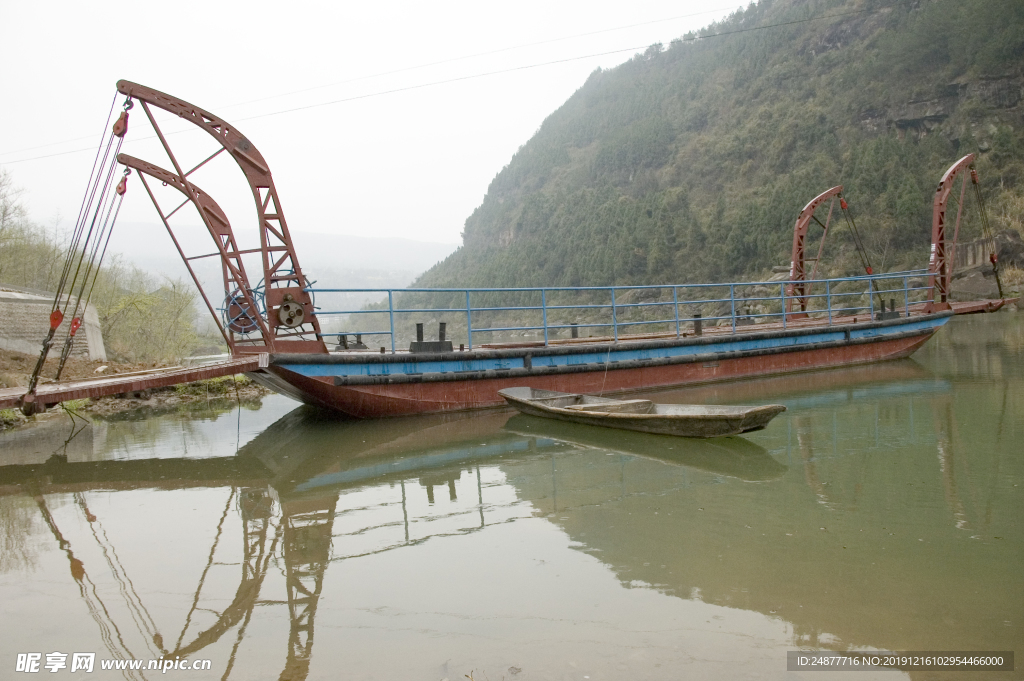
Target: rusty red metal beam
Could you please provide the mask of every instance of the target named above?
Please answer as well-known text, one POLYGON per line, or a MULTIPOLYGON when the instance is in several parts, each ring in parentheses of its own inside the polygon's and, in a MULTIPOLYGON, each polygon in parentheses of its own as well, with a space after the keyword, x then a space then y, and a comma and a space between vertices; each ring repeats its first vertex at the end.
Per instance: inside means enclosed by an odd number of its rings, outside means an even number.
MULTIPOLYGON (((1001 309, 1006 305, 1018 302, 1019 298, 985 299, 966 301, 949 301, 948 305, 955 315, 986 313, 990 313, 995 312, 1001 309)), ((911 303, 910 310, 912 314, 924 314, 929 304, 927 301, 920 303, 911 303)), ((896 309, 903 314, 904 308, 900 307, 896 309)))
POLYGON ((221 257, 223 285, 226 292, 238 291, 249 310, 254 311, 249 317, 259 329, 264 338, 269 333, 265 321, 257 314, 258 306, 254 299, 230 223, 225 212, 211 197, 196 185, 184 182, 174 173, 126 154, 118 154, 118 162, 137 171, 172 240, 217 324, 232 354, 235 354, 237 328, 229 323, 227 329, 221 322, 205 289, 193 270, 190 261, 183 251, 168 220, 169 216, 164 216, 152 191, 145 179, 147 175, 175 188, 186 196, 186 202, 192 202, 200 213, 218 249, 215 254, 221 257))
MULTIPOLYGON (((943 175, 937 187, 933 203, 932 243, 929 264, 929 285, 931 289, 929 301, 926 310, 930 312, 951 309, 948 298, 953 271, 952 251, 955 247, 955 236, 951 248, 947 247, 946 230, 947 226, 946 213, 949 196, 954 187, 956 178, 965 171, 973 167, 975 154, 968 154, 952 165, 943 175)), ((953 234, 958 231, 961 214, 959 209, 953 234)), ((966 184, 966 176, 962 179, 966 184)), ((962 191, 960 207, 962 207, 962 191)))
MULTIPOLYGON (((38 405, 48 405, 76 399, 95 398, 123 393, 135 392, 252 371, 267 365, 268 356, 264 354, 245 356, 192 368, 170 368, 77 381, 57 382, 37 385, 34 402, 38 405)), ((0 410, 19 407, 26 388, 9 388, 0 390, 0 410)))
MULTIPOLYGON (((814 273, 817 271, 818 261, 821 257, 836 198, 841 198, 843 187, 840 185, 827 190, 813 199, 803 208, 795 223, 791 262, 790 278, 793 283, 788 286, 788 297, 786 303, 788 319, 806 318, 806 296, 809 292, 810 286, 807 282, 805 243, 808 227, 816 209, 826 201, 830 201, 828 216, 823 226, 824 231, 822 235, 814 268, 814 273)), ((809 279, 814 279, 814 274, 809 279)))
MULTIPOLYGON (((274 352, 310 352, 327 353, 327 348, 320 336, 321 330, 310 296, 305 290, 306 278, 299 264, 278 195, 267 162, 255 146, 232 125, 212 113, 170 95, 123 79, 116 84, 119 92, 139 101, 173 165, 178 182, 185 193, 192 197, 194 188, 186 176, 208 161, 210 157, 188 172, 183 171, 150 111, 150 106, 155 106, 194 124, 212 136, 237 163, 250 187, 257 210, 263 266, 267 319, 258 321, 263 338, 263 350, 274 352), (278 319, 277 309, 285 303, 300 304, 304 307, 303 323, 296 325, 278 319), (305 333, 303 338, 290 340, 292 326, 305 333), (284 253, 280 258, 273 254, 280 251, 284 253)), ((247 285, 239 288, 248 301, 245 289, 252 289, 247 285)), ((200 215, 207 221, 207 214, 200 208, 200 215)))

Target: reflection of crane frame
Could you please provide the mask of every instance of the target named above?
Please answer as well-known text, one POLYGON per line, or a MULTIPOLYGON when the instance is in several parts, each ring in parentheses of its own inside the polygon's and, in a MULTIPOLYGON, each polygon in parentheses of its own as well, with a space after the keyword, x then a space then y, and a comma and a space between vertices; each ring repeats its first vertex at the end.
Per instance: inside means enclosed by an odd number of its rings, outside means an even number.
POLYGON ((284 533, 284 552, 290 626, 287 658, 280 679, 305 679, 308 674, 314 638, 315 613, 322 589, 325 570, 330 560, 333 525, 338 497, 336 493, 311 501, 282 502, 282 522, 284 533))
MULTIPOLYGON (((223 634, 240 622, 248 621, 256 604, 271 559, 275 553, 278 538, 276 534, 268 550, 266 544, 268 532, 272 525, 270 513, 262 513, 243 518, 243 541, 244 553, 241 579, 232 602, 219 615, 214 624, 198 634, 191 642, 185 645, 177 644, 174 650, 165 651, 165 657, 179 656, 184 657, 194 653, 219 640, 223 634)), ((247 508, 243 507, 243 516, 248 516, 247 508)), ((202 580, 198 588, 202 588, 202 580)), ((199 595, 197 589, 196 602, 199 595)), ((214 554, 211 550, 210 559, 214 554)))
MULTIPOLYGON (((257 310, 250 283, 237 263, 246 251, 226 250, 230 228, 212 208, 213 201, 200 201, 201 194, 187 177, 226 150, 241 168, 253 194, 259 221, 260 248, 252 251, 261 253, 265 286, 267 319, 257 318, 260 340, 241 338, 229 343, 232 353, 285 352, 327 352, 309 293, 305 291, 306 281, 297 259, 284 215, 268 165, 258 150, 232 126, 213 114, 172 96, 122 79, 117 85, 119 92, 139 101, 174 168, 172 184, 188 196, 217 244, 227 280, 230 268, 232 282, 236 281, 246 309, 257 310), (222 147, 190 170, 184 172, 150 110, 151 104, 196 125, 216 139, 222 147), (302 308, 301 325, 274 319, 281 308, 291 309, 298 304, 302 308)), ((137 160, 120 154, 118 160, 123 163, 137 160)), ((160 212, 166 226, 167 216, 160 212)), ((224 292, 230 296, 234 292, 229 289, 224 292)), ((162 173, 171 173, 151 166, 162 173)))

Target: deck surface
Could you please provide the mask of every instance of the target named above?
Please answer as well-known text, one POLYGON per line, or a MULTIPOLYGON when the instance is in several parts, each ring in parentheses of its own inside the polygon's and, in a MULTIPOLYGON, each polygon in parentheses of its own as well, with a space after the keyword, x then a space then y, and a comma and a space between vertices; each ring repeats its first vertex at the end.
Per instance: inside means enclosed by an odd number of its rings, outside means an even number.
MULTIPOLYGON (((778 330, 824 327, 870 321, 870 314, 865 313, 857 315, 833 316, 830 324, 827 316, 819 316, 764 323, 754 323, 752 318, 766 315, 752 315, 749 321, 737 325, 735 333, 739 334, 778 330)), ((1017 302, 1018 298, 1007 298, 949 302, 954 315, 995 312, 1008 304, 1017 302)), ((613 336, 589 336, 577 338, 549 338, 548 345, 553 346, 616 342, 613 336)), ((484 343, 473 347, 484 349, 506 349, 540 347, 545 345, 543 340, 484 343)), ((631 334, 619 334, 618 342, 675 338, 676 332, 666 332, 631 334)), ((703 336, 732 335, 734 331, 730 322, 716 327, 705 318, 702 332, 703 336)), ((680 337, 693 337, 692 320, 680 318, 680 337)), ((925 315, 925 302, 910 304, 910 317, 925 315)), ((905 307, 897 307, 900 317, 905 316, 905 307)), ((812 310, 812 314, 823 315, 822 311, 812 310)))
POLYGON ((991 313, 999 310, 1005 305, 1018 302, 1019 298, 1004 298, 1002 299, 989 299, 969 301, 951 302, 951 306, 955 314, 991 313))
MULTIPOLYGON (((260 357, 255 354, 188 368, 174 367, 100 377, 86 380, 41 383, 37 386, 35 400, 37 404, 48 405, 70 400, 101 397, 123 393, 140 391, 252 371, 260 367, 260 357)), ((0 409, 9 409, 19 406, 26 389, 22 387, 0 389, 0 409)))

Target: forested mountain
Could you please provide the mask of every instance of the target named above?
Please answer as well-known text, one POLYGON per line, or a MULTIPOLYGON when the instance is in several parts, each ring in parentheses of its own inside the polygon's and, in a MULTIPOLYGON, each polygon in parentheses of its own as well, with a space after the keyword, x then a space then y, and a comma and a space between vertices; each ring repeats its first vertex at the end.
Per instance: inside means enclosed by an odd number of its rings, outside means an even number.
MULTIPOLYGON (((1019 0, 762 0, 699 32, 650 49, 613 69, 596 71, 541 127, 494 178, 481 205, 466 219, 462 248, 418 279, 418 286, 520 286, 593 285, 712 281, 762 275, 773 265, 788 264, 794 219, 806 202, 829 187, 841 183, 877 269, 926 265, 930 238, 931 198, 940 175, 961 155, 976 151, 987 207, 997 229, 1019 220, 1024 201, 1024 3, 1019 0)), ((829 275, 855 272, 850 237, 840 230, 829 237, 829 275)), ((978 221, 965 227, 969 239, 978 221)))

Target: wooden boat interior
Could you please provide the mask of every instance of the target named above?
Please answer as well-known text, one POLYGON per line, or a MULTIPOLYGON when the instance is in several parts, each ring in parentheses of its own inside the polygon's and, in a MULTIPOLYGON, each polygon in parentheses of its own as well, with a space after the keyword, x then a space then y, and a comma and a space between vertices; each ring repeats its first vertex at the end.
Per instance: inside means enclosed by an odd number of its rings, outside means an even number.
POLYGON ((595 413, 649 415, 676 415, 680 416, 705 417, 739 416, 749 412, 753 408, 748 406, 668 404, 659 404, 647 399, 616 399, 578 394, 571 394, 528 388, 515 388, 504 391, 515 397, 548 407, 573 411, 595 413))

